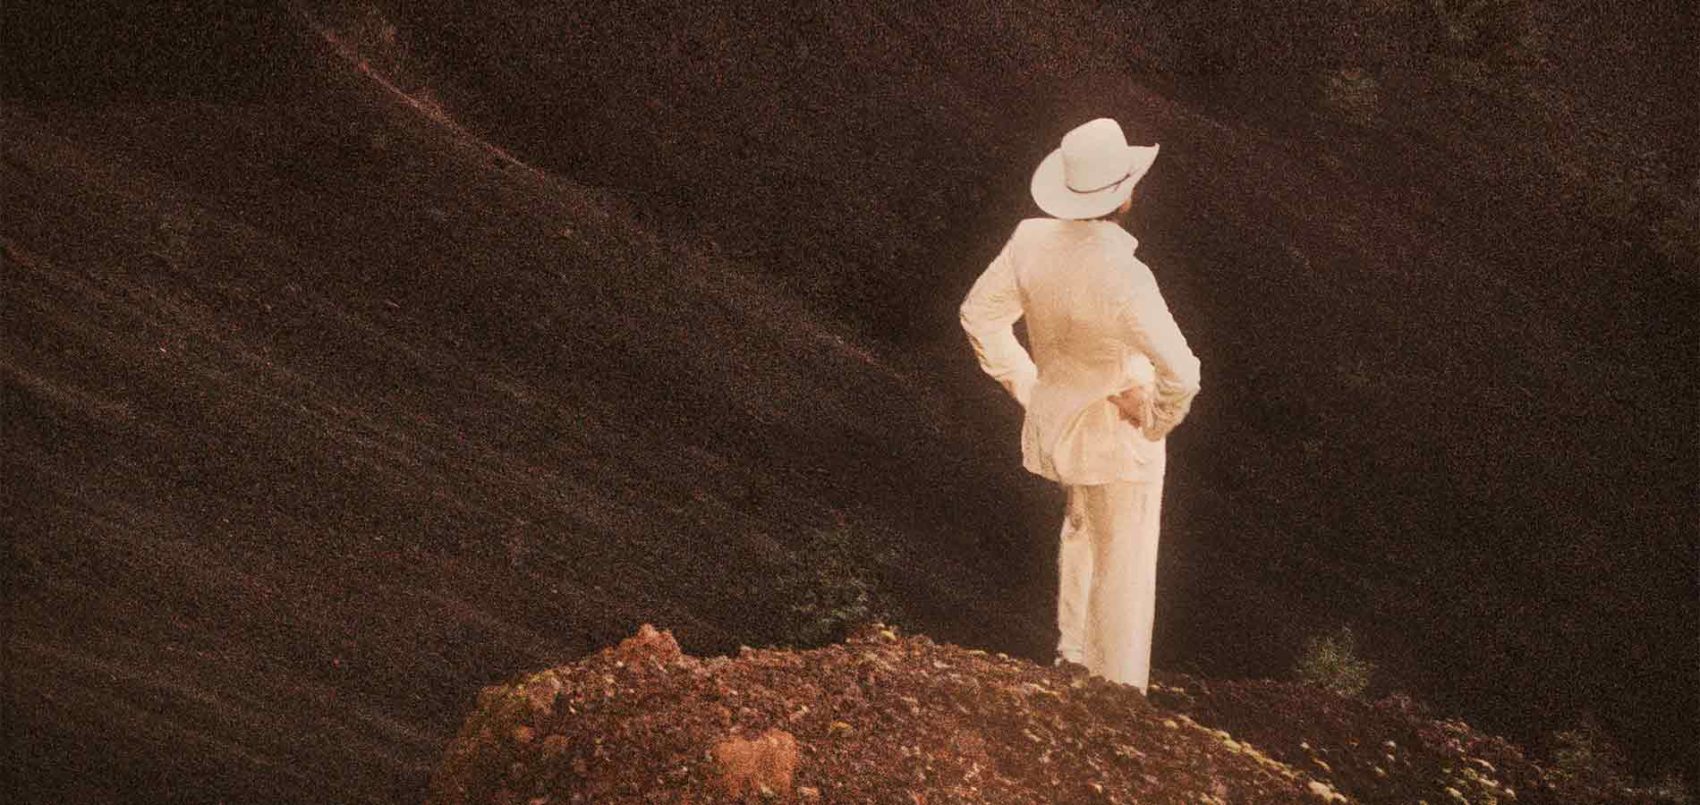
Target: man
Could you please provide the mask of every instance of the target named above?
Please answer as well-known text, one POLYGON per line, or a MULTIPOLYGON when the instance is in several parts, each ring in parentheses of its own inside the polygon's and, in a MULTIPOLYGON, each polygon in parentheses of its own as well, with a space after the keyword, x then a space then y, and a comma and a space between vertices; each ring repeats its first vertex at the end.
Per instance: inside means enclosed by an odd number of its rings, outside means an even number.
POLYGON ((1026 408, 1021 441, 1025 468, 1064 486, 1069 500, 1059 548, 1058 661, 1082 664, 1092 674, 1147 690, 1160 510, 1167 433, 1182 421, 1199 389, 1200 365, 1166 307, 1151 270, 1133 255, 1138 242, 1119 225, 1131 205, 1133 188, 1155 160, 1159 146, 1129 146, 1117 122, 1100 117, 1069 132, 1033 175, 1030 192, 1049 217, 1024 220, 975 284, 961 306, 961 321, 982 368, 1026 408), (1016 338, 1012 325, 1025 315, 1032 357, 1016 338))

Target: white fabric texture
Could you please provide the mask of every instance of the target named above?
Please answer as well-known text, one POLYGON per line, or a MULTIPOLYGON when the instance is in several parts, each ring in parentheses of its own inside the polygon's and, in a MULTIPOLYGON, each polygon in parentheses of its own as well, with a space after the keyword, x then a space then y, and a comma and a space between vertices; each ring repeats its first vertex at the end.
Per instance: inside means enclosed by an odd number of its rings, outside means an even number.
POLYGON ((1023 405, 1022 452, 1026 469, 1063 485, 1070 501, 1059 544, 1058 655, 1106 679, 1147 689, 1154 608, 1162 481, 1166 465, 1166 435, 1184 419, 1200 386, 1200 365, 1172 317, 1149 268, 1133 255, 1138 242, 1114 222, 1041 219, 1024 220, 969 292, 960 309, 961 321, 983 370, 1023 405), (1127 421, 1109 397, 1138 384, 1151 400, 1151 424, 1143 430, 1127 421), (1015 335, 1014 324, 1025 316, 1033 351, 1030 356, 1015 335))
POLYGON ((1162 480, 1149 481, 1068 487, 1069 510, 1062 527, 1059 546, 1058 641, 1057 652, 1061 658, 1084 665, 1092 674, 1147 690, 1155 608, 1156 577, 1162 480))
POLYGON ((1138 242, 1115 222, 1025 219, 975 284, 960 307, 961 321, 982 368, 1027 409, 1021 437, 1024 464, 1029 471, 1063 484, 1080 485, 1162 478, 1165 435, 1183 420, 1199 387, 1200 365, 1170 313, 1150 269, 1133 255, 1138 242), (1136 384, 1147 385, 1153 396, 1154 423, 1143 432, 1122 418, 1109 396, 1136 384), (1033 352, 1030 356, 1014 335, 1013 324, 1025 315, 1033 352))

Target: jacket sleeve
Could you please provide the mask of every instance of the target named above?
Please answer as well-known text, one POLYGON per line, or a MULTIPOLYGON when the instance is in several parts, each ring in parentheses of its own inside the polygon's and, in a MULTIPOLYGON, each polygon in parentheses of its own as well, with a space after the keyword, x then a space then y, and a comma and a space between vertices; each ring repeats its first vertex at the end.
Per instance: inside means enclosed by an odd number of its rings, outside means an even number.
POLYGON ((982 369, 1001 384, 1025 409, 1037 378, 1037 368, 1014 334, 1013 325, 1023 314, 1020 292, 1016 284, 1010 244, 1004 248, 977 280, 960 307, 960 320, 982 369))
POLYGON ((1163 438, 1183 420, 1200 388, 1201 366, 1175 322, 1148 268, 1141 264, 1136 266, 1131 291, 1122 298, 1119 310, 1119 323, 1128 342, 1151 360, 1156 375, 1153 425, 1145 430, 1145 436, 1153 441, 1163 438))

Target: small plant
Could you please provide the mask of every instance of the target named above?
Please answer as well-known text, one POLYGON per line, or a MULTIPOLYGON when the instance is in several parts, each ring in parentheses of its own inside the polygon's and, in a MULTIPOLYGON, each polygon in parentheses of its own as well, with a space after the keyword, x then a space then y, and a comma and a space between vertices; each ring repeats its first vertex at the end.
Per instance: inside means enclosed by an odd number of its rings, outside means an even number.
POLYGON ((1358 67, 1341 68, 1329 76, 1324 86, 1324 98, 1327 104, 1348 121, 1357 125, 1366 126, 1375 122, 1381 108, 1381 95, 1379 83, 1373 75, 1358 67))
POLYGON ((1330 633, 1311 637, 1296 665, 1296 675, 1302 681, 1348 697, 1360 696, 1367 687, 1374 665, 1357 656, 1355 638, 1349 627, 1342 627, 1330 633))
POLYGON ((831 527, 815 531, 787 575, 779 581, 779 587, 790 602, 786 641, 799 646, 815 646, 841 639, 853 628, 864 623, 891 620, 894 613, 884 602, 882 586, 874 569, 890 550, 866 544, 842 517, 831 527))
POLYGON ((1644 788, 1632 789, 1634 793, 1656 803, 1667 803, 1671 805, 1689 805, 1693 800, 1685 783, 1675 772, 1668 772, 1656 782, 1644 788))
POLYGON ((1592 714, 1584 713, 1575 728, 1555 733, 1552 737, 1551 762, 1548 773, 1562 782, 1580 784, 1591 789, 1614 791, 1622 789, 1629 781, 1626 759, 1604 728, 1592 714))
POLYGON ((1547 776, 1568 801, 1623 801, 1653 803, 1660 805, 1686 805, 1691 802, 1691 796, 1683 781, 1672 772, 1652 783, 1639 782, 1632 774, 1627 756, 1594 714, 1584 711, 1571 729, 1553 733, 1548 740, 1547 776))

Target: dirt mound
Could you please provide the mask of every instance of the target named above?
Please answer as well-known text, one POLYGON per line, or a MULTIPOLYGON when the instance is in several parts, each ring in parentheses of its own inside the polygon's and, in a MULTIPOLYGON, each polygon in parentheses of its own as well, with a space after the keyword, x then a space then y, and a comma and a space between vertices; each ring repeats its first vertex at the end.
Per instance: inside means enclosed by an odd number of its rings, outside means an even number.
POLYGON ((1031 663, 869 626, 844 643, 808 651, 742 650, 737 657, 696 658, 682 654, 670 634, 645 627, 638 635, 586 659, 485 690, 433 779, 432 803, 689 802, 776 798, 785 801, 870 802, 1314 802, 1343 799, 1326 783, 1266 756, 1230 735, 1152 706, 1137 690, 1031 663))

